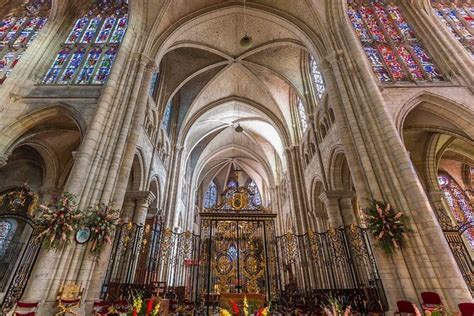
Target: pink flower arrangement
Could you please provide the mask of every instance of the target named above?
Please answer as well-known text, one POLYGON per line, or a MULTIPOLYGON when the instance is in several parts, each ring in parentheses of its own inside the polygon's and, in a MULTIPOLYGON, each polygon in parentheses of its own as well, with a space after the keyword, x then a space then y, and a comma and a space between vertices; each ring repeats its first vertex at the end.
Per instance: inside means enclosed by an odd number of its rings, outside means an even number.
POLYGON ((408 216, 400 212, 394 210, 389 203, 386 203, 377 201, 373 201, 372 206, 364 210, 367 216, 366 220, 369 230, 374 237, 376 241, 387 254, 390 254, 403 247, 404 243, 407 238, 407 233, 411 231, 406 225, 408 221, 408 216))

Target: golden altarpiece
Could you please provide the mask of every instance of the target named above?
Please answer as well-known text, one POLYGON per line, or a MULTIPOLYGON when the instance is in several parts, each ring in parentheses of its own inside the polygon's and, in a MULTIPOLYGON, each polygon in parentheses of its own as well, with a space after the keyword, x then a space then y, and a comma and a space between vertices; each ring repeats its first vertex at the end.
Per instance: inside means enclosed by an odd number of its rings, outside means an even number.
POLYGON ((207 303, 219 296, 232 296, 245 295, 270 299, 277 291, 277 283, 278 277, 275 226, 275 220, 276 214, 261 206, 255 206, 248 188, 242 187, 237 188, 229 188, 224 192, 221 203, 212 208, 203 210, 200 214, 199 276, 196 291, 198 296, 205 297, 207 303))

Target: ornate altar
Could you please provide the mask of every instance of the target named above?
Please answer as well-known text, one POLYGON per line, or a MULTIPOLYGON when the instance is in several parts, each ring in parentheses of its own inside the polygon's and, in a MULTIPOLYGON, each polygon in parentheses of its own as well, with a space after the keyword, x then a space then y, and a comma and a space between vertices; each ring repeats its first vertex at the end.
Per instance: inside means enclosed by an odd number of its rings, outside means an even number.
POLYGON ((270 298, 277 292, 277 261, 275 227, 274 219, 277 215, 261 206, 253 205, 248 188, 240 187, 238 188, 228 188, 224 193, 221 203, 215 207, 200 212, 200 247, 199 256, 200 268, 196 294, 210 303, 211 296, 244 293, 270 298))

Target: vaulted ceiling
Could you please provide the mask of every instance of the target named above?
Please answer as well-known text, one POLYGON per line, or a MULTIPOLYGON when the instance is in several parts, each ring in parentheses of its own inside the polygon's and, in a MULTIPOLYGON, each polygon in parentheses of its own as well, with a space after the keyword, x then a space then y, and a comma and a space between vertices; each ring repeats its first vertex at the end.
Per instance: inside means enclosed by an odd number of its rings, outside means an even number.
POLYGON ((279 177, 286 169, 285 148, 298 141, 297 130, 295 126, 295 101, 297 97, 304 99, 302 65, 309 55, 297 35, 286 27, 261 16, 253 15, 238 8, 216 17, 212 16, 179 31, 163 59, 160 68, 164 83, 161 105, 172 101, 174 111, 178 111, 178 144, 183 146, 184 167, 191 178, 194 188, 201 186, 205 189, 214 178, 232 163, 237 164, 255 180, 261 191, 267 191, 279 181, 279 177), (239 41, 245 34, 245 28, 252 39, 251 47, 243 47, 239 41), (244 129, 240 134, 234 130, 238 124, 244 129))

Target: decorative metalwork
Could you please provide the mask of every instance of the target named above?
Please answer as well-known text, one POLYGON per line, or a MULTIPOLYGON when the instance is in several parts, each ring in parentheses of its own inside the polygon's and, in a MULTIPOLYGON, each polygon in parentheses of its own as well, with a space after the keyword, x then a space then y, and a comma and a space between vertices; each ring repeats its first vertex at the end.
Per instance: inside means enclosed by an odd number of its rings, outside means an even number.
POLYGON ((12 242, 7 247, 0 263, 0 270, 5 271, 5 275, 6 279, 2 277, 0 288, 9 285, 0 308, 0 314, 6 313, 12 309, 15 303, 19 300, 23 293, 41 246, 42 239, 38 237, 40 229, 33 226, 33 217, 37 209, 38 195, 25 186, 18 188, 0 196, 0 220, 7 220, 11 219, 23 222, 25 229, 30 229, 31 233, 24 243, 12 242), (13 277, 8 285, 7 281, 13 274, 13 277))

